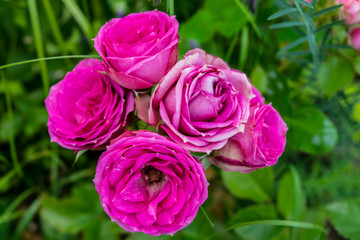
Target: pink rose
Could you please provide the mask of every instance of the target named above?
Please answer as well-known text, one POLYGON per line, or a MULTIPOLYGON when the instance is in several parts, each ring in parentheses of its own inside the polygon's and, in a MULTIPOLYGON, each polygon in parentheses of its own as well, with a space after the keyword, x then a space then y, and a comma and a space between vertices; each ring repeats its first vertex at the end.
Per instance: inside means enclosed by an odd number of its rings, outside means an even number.
POLYGON ((157 236, 163 234, 173 234, 182 229, 192 222, 197 213, 199 206, 207 199, 208 183, 206 179, 203 165, 188 152, 167 138, 156 133, 145 130, 132 132, 127 131, 114 141, 100 157, 97 167, 94 181, 96 189, 100 196, 101 203, 105 211, 110 217, 114 221, 124 229, 131 232, 143 232, 150 235, 157 236))
POLYGON ((360 27, 359 27, 352 29, 350 32, 350 43, 356 50, 360 51, 360 27))
POLYGON ((349 25, 353 24, 357 24, 360 23, 360 0, 337 0, 337 4, 343 4, 344 6, 340 9, 339 16, 342 19, 346 19, 346 21, 345 23, 349 25))
MULTIPOLYGON (((287 127, 278 112, 269 104, 265 105, 261 102, 253 102, 250 109, 250 116, 247 124, 246 124, 244 133, 240 133, 229 139, 228 143, 221 149, 215 152, 210 161, 217 166, 228 171, 238 171, 244 173, 250 172, 254 170, 275 164, 285 149, 287 127)), ((259 92, 254 88, 258 94, 259 92)))
POLYGON ((213 150, 222 148, 226 143, 229 138, 243 130, 249 115, 249 106, 250 100, 253 96, 250 84, 245 74, 236 70, 230 69, 228 65, 222 60, 206 53, 203 50, 195 49, 188 52, 183 59, 179 61, 159 83, 153 93, 149 111, 149 120, 151 125, 157 125, 160 119, 164 122, 161 126, 172 139, 180 145, 191 151, 209 153, 213 150))
POLYGON ((162 78, 177 61, 178 49, 178 29, 179 25, 174 16, 170 17, 165 13, 155 10, 148 12, 131 14, 123 18, 116 18, 102 26, 98 34, 94 40, 95 44, 95 48, 102 58, 106 67, 106 73, 116 82, 122 86, 129 89, 141 89, 150 88, 162 78))
POLYGON ((49 114, 48 127, 51 141, 56 142, 63 147, 74 150, 91 149, 102 149, 115 137, 116 137, 122 132, 125 125, 128 114, 134 110, 134 98, 131 92, 123 89, 118 85, 112 82, 109 77, 96 71, 104 71, 101 62, 95 59, 87 59, 82 61, 76 66, 72 72, 67 73, 64 79, 51 87, 49 95, 45 101, 46 108, 49 114))

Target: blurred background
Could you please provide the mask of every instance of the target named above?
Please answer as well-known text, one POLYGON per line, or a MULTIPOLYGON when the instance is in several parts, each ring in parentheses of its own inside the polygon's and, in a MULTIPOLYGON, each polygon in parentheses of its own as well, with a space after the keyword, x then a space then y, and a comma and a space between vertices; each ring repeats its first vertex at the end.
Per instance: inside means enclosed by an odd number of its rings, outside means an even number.
POLYGON ((46 124, 48 116, 43 102, 50 86, 62 79, 81 60, 69 57, 56 60, 41 61, 15 66, 1 67, 7 64, 45 57, 75 55, 97 55, 92 40, 104 23, 115 17, 121 17, 131 13, 156 9, 167 12, 167 2, 163 0, 148 1, 144 0, 61 0, 0 0, 0 235, 0 239, 26 239, 30 240, 47 239, 124 239, 128 240, 165 239, 219 239, 268 240, 294 239, 305 240, 323 238, 322 227, 326 232, 326 239, 360 239, 360 53, 347 46, 349 27, 338 22, 338 10, 320 13, 321 10, 335 5, 335 1, 316 1, 314 9, 301 5, 306 16, 303 21, 311 24, 311 30, 297 26, 278 25, 298 16, 287 15, 271 20, 267 18, 293 2, 281 0, 174 0, 174 12, 180 24, 179 59, 190 49, 199 47, 216 56, 223 58, 233 68, 243 71, 266 98, 281 114, 288 126, 286 150, 276 165, 247 174, 224 172, 213 166, 207 168, 207 177, 210 183, 208 199, 192 224, 173 236, 151 237, 141 233, 131 234, 124 231, 109 219, 102 209, 92 181, 100 152, 87 152, 77 158, 73 152, 50 142, 46 124), (277 226, 276 221, 272 221, 267 225, 243 225, 262 220, 286 220, 315 224, 311 228, 277 226))

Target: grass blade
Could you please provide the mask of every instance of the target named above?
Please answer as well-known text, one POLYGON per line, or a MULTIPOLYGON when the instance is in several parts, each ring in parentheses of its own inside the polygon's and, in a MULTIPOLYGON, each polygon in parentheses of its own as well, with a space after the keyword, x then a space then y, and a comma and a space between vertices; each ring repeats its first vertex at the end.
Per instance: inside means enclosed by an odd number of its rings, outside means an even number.
POLYGON ((79 181, 84 178, 91 177, 93 173, 88 169, 84 170, 82 170, 78 172, 76 172, 68 176, 64 177, 59 180, 59 188, 60 188, 67 184, 72 183, 79 181))
POLYGON ((240 0, 234 0, 237 5, 243 13, 244 15, 248 20, 254 29, 256 33, 259 38, 262 38, 262 34, 261 34, 260 30, 257 25, 252 14, 250 12, 243 4, 240 0))
POLYGON ((0 217, 0 225, 4 222, 6 218, 13 213, 13 212, 18 206, 21 203, 31 194, 33 193, 33 190, 31 189, 27 189, 27 190, 23 192, 19 195, 18 195, 16 199, 12 201, 12 203, 8 206, 0 217))
POLYGON ((63 55, 67 55, 67 47, 64 40, 54 13, 53 9, 49 0, 42 0, 43 5, 45 10, 50 27, 51 30, 55 40, 60 50, 63 55))
POLYGON ((0 70, 25 64, 42 61, 56 60, 63 59, 69 59, 76 58, 74 59, 81 58, 100 58, 100 56, 98 55, 69 55, 65 56, 55 56, 51 57, 41 58, 32 59, 14 63, 12 63, 0 66, 0 70))
POLYGON ((65 6, 70 12, 73 17, 80 27, 86 36, 90 39, 93 37, 91 29, 90 24, 83 13, 74 0, 62 0, 65 6))
POLYGON ((204 206, 200 206, 200 208, 205 216, 205 217, 208 221, 211 226, 214 227, 215 227, 215 226, 207 214, 204 208, 202 207, 204 206))
POLYGON ((239 64, 239 69, 243 69, 245 64, 245 62, 247 58, 248 51, 249 45, 249 34, 248 27, 246 27, 242 30, 241 43, 240 51, 239 64))
POLYGON ((332 6, 316 12, 311 15, 312 18, 314 18, 318 17, 322 15, 338 9, 344 5, 342 4, 338 5, 332 6))
POLYGON ((232 40, 228 50, 226 54, 225 61, 228 62, 229 62, 231 55, 232 57, 233 51, 234 49, 236 44, 238 41, 239 36, 239 32, 237 32, 232 40))
POLYGON ((167 0, 167 9, 168 13, 170 16, 174 15, 174 0, 167 0))
POLYGON ((9 89, 3 72, 1 72, 1 75, 3 87, 5 91, 5 99, 8 113, 9 129, 10 127, 9 136, 10 153, 14 168, 19 175, 19 176, 23 176, 23 173, 20 165, 18 159, 16 149, 15 139, 14 126, 13 127, 14 119, 12 107, 12 103, 9 89))
POLYGON ((278 18, 289 14, 290 13, 297 12, 297 9, 295 8, 287 8, 282 10, 281 10, 275 13, 269 17, 268 18, 267 20, 273 20, 278 18))
POLYGON ((283 22, 276 24, 270 25, 269 28, 272 29, 289 28, 287 27, 303 26, 304 24, 305 23, 298 21, 285 21, 287 22, 283 22))
MULTIPOLYGON (((38 58, 44 58, 45 56, 44 52, 42 39, 40 27, 39 17, 37 9, 36 0, 28 0, 28 7, 30 15, 30 18, 32 26, 35 43, 36 49, 37 54, 38 58)), ((45 61, 40 61, 39 63, 40 65, 41 73, 43 84, 44 92, 45 96, 47 96, 49 91, 49 82, 47 69, 45 61)))
POLYGON ((29 224, 38 210, 41 204, 43 198, 39 197, 31 204, 16 227, 14 235, 13 240, 17 240, 21 238, 23 232, 29 224))
POLYGON ((300 222, 287 220, 260 220, 258 221, 245 222, 233 225, 225 229, 205 238, 206 240, 209 239, 213 238, 218 235, 224 232, 229 231, 236 228, 246 226, 264 225, 271 226, 277 226, 286 227, 301 228, 321 231, 323 235, 326 235, 326 232, 324 228, 316 224, 304 222, 300 222))

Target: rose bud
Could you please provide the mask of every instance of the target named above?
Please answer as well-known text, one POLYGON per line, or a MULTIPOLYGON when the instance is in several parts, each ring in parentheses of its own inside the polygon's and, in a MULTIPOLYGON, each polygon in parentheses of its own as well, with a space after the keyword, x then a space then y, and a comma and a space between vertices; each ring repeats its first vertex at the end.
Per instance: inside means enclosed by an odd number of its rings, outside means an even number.
POLYGON ((123 18, 115 18, 101 27, 100 31, 94 40, 94 47, 104 61, 106 73, 116 82, 122 86, 129 89, 142 89, 149 88, 160 81, 160 80, 177 61, 178 49, 178 29, 179 25, 174 16, 170 16, 160 11, 155 10, 147 12, 131 14, 123 18))
POLYGON ((360 51, 360 27, 356 28, 355 28, 350 31, 350 36, 349 41, 351 46, 353 46, 356 50, 360 51))
POLYGON ((199 152, 205 152, 209 153, 213 150, 222 148, 226 143, 229 138, 244 130, 244 125, 248 119, 250 99, 254 96, 251 90, 251 85, 244 73, 232 69, 222 60, 206 53, 203 50, 195 49, 188 52, 183 59, 179 61, 159 83, 152 94, 149 112, 149 121, 151 125, 156 125, 162 120, 161 128, 177 143, 190 151, 199 152))
POLYGON ((244 133, 240 133, 232 137, 222 149, 215 151, 210 160, 213 164, 227 171, 238 171, 243 173, 247 173, 257 169, 275 164, 285 149, 287 126, 279 114, 270 104, 264 105, 263 98, 257 89, 253 88, 255 96, 254 100, 258 100, 251 103, 249 120, 246 124, 244 133))
POLYGON ((95 59, 87 59, 82 61, 76 66, 72 72, 68 72, 63 80, 51 87, 49 94, 45 101, 45 104, 49 115, 48 126, 51 141, 56 142, 63 147, 74 150, 93 149, 104 149, 110 142, 114 138, 119 136, 123 131, 129 113, 134 111, 134 98, 132 92, 123 89, 117 84, 112 82, 110 78, 100 72, 104 70, 100 61, 95 59))
POLYGON ((143 232, 150 235, 157 236, 163 234, 172 234, 184 228, 193 221, 201 204, 208 198, 208 186, 203 165, 187 151, 169 139, 156 133, 145 130, 131 132, 127 131, 109 145, 107 149, 99 158, 94 181, 96 190, 100 196, 100 201, 105 211, 113 221, 127 231, 132 232, 143 232))
POLYGON ((346 21, 345 23, 349 25, 356 24, 360 23, 360 0, 337 0, 337 4, 343 4, 339 12, 339 18, 342 19, 346 19, 346 21))

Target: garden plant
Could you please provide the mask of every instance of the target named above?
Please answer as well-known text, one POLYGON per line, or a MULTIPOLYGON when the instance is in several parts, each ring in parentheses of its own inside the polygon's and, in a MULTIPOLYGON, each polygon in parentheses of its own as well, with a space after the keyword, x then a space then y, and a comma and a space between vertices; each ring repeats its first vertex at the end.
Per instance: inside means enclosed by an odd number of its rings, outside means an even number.
POLYGON ((152 240, 232 239, 249 240, 315 240, 360 239, 360 0, 200 0, 194 1, 150 0, 9 0, 0 2, 0 79, 0 239, 19 239, 152 240))

